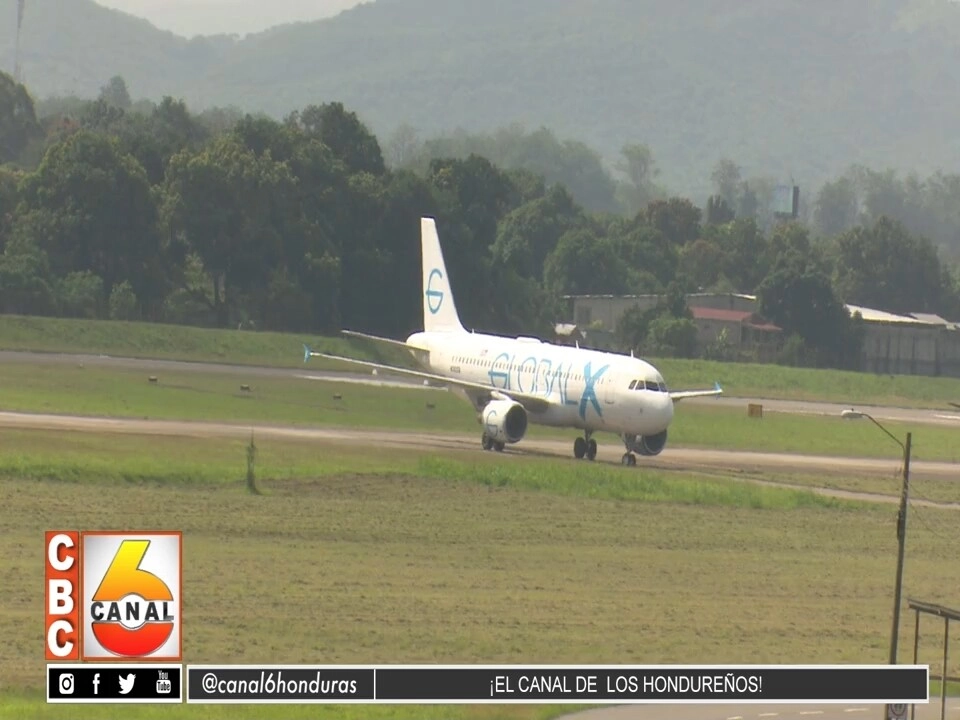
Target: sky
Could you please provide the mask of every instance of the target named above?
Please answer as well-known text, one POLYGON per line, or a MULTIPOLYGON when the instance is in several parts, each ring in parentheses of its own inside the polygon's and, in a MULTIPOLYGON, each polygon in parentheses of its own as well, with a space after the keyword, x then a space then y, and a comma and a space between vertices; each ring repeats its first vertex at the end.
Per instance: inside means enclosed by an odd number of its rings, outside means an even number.
POLYGON ((188 37, 200 34, 206 35, 223 33, 240 35, 261 31, 273 26, 291 22, 316 20, 334 15, 357 4, 362 0, 94 0, 99 4, 147 19, 157 27, 188 37))

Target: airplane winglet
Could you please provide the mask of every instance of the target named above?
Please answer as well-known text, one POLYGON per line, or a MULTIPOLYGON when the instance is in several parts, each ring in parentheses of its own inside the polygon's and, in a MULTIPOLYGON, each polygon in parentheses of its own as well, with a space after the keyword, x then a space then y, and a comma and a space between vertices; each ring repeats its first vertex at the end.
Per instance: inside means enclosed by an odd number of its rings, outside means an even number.
POLYGON ((312 355, 313 354, 311 348, 305 344, 303 345, 304 351, 304 363, 307 363, 312 355))
POLYGON ((716 392, 721 393, 723 392, 722 388, 719 382, 717 381, 716 380, 714 388, 716 392))

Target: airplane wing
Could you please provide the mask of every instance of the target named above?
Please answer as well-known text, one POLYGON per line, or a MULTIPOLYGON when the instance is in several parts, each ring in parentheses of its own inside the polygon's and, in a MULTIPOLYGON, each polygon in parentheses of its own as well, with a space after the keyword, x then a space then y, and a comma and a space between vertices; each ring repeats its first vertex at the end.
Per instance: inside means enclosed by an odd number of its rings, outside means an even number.
POLYGON ((723 392, 719 382, 716 382, 713 390, 702 390, 682 391, 670 392, 669 395, 674 402, 688 398, 696 397, 715 396, 720 396, 723 392))
POLYGON ((547 398, 518 391, 507 391, 480 383, 452 378, 433 373, 407 369, 313 351, 308 346, 304 346, 304 359, 305 363, 310 357, 319 357, 369 368, 373 370, 431 381, 438 384, 447 385, 464 390, 472 399, 487 397, 499 400, 507 399, 516 401, 523 405, 528 411, 537 413, 545 411, 551 404, 547 398))

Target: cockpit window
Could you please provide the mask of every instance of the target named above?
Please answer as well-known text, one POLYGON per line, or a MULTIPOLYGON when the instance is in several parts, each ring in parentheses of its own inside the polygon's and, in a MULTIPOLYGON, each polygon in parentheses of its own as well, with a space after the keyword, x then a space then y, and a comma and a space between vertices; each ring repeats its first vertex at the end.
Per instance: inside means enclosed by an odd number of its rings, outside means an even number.
POLYGON ((628 389, 633 390, 637 384, 637 380, 633 380, 630 384, 628 389))

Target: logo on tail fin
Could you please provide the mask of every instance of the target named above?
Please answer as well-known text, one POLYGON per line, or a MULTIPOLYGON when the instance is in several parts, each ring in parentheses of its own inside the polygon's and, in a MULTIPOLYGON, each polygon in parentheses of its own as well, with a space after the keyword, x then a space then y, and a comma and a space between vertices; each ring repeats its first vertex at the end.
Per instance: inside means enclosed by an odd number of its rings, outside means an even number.
POLYGON ((434 278, 439 278, 442 282, 443 278, 443 274, 439 269, 433 268, 430 273, 425 293, 427 300, 428 308, 431 314, 437 314, 441 308, 444 298, 444 293, 440 290, 433 289, 434 278))

